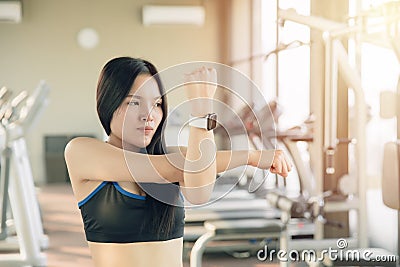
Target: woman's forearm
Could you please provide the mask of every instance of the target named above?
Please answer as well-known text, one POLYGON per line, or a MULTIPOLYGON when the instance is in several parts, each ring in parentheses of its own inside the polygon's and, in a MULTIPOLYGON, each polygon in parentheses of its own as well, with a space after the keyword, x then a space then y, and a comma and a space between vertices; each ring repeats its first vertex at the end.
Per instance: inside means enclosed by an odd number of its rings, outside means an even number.
POLYGON ((228 150, 224 150, 222 151, 218 151, 217 154, 217 173, 220 173, 237 167, 245 165, 249 165, 253 156, 254 151, 246 150, 240 150, 236 151, 228 150))
POLYGON ((203 203, 209 199, 215 182, 217 169, 216 168, 216 149, 214 141, 214 135, 212 131, 207 131, 207 130, 194 127, 190 127, 190 131, 187 150, 185 160, 183 174, 186 196, 189 197, 189 201, 193 203, 203 203))
POLYGON ((202 154, 203 160, 199 160, 201 148, 197 149, 197 154, 193 153, 189 155, 189 148, 182 148, 182 151, 161 155, 145 155, 133 153, 134 157, 131 162, 136 162, 134 166, 149 166, 138 175, 138 177, 143 177, 139 180, 158 182, 181 182, 187 187, 201 187, 215 183, 216 174, 242 166, 247 165, 263 169, 269 169, 273 161, 276 151, 274 150, 225 150, 217 151, 213 154, 214 149, 202 149, 208 151, 212 151, 207 155, 202 154), (138 163, 138 155, 144 156, 138 163), (147 158, 148 160, 143 160, 147 158), (194 164, 197 168, 193 166, 194 164))
MULTIPOLYGON (((268 168, 268 163, 272 162, 274 155, 274 150, 267 150, 263 151, 257 150, 221 150, 216 152, 216 173, 221 173, 228 170, 241 166, 248 165, 256 167, 260 167, 261 163, 264 163, 262 167, 268 168), (261 159, 261 153, 264 156, 261 159)), ((162 161, 169 164, 162 164, 165 172, 165 176, 167 180, 176 179, 183 182, 185 158, 186 157, 187 149, 186 147, 180 147, 180 153, 176 152, 163 155, 166 157, 162 161)))

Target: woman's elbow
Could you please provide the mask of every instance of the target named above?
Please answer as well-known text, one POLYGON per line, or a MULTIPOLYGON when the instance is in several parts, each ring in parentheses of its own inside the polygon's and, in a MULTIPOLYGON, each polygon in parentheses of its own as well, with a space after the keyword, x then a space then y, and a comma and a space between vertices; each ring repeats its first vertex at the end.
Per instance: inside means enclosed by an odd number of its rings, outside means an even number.
POLYGON ((190 195, 185 195, 185 198, 190 204, 195 205, 200 205, 207 204, 209 201, 211 197, 211 194, 205 195, 194 195, 188 194, 190 195))
POLYGON ((214 183, 211 184, 199 187, 189 187, 187 186, 181 189, 184 195, 186 200, 190 203, 194 205, 200 205, 208 203, 210 201, 214 185, 214 183))

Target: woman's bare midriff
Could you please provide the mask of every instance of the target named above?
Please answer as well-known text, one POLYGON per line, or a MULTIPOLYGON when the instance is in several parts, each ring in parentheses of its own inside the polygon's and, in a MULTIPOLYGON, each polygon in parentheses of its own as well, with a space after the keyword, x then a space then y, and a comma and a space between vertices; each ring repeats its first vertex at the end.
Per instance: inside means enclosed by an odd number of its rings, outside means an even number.
MULTIPOLYGON (((173 240, 150 242, 126 243, 106 243, 88 242, 92 257, 96 267, 108 267, 112 266, 125 267, 182 267, 182 260, 183 238, 171 239, 173 240)), ((82 200, 100 185, 102 181, 91 181, 89 180, 73 186, 78 201, 82 200)), ((128 182, 120 182, 119 185, 125 190, 138 195, 145 195, 136 183, 128 182)))
POLYGON ((96 267, 108 267, 112 266, 125 267, 182 267, 182 260, 183 238, 168 240, 169 241, 143 242, 122 244, 114 243, 100 243, 88 242, 92 257, 96 267))

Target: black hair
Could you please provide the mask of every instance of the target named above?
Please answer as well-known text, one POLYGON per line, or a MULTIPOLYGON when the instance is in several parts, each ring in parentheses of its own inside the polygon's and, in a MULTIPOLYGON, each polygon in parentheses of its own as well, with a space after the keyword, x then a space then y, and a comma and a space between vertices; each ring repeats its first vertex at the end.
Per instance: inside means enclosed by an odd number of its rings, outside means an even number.
MULTIPOLYGON (((149 74, 153 76, 157 82, 161 96, 162 102, 161 107, 163 112, 163 116, 159 125, 150 143, 144 150, 149 154, 158 155, 165 154, 164 147, 165 141, 162 133, 166 117, 168 113, 167 106, 167 100, 165 95, 165 91, 155 66, 148 61, 142 59, 127 57, 119 57, 113 59, 106 63, 101 72, 98 83, 96 100, 97 104, 97 112, 102 125, 107 135, 111 135, 111 121, 114 113, 119 107, 123 101, 128 95, 136 78, 141 74, 149 74)), ((169 234, 172 229, 175 218, 175 206, 164 203, 154 198, 149 194, 146 195, 146 203, 150 208, 150 212, 145 216, 151 216, 149 220, 143 220, 148 222, 152 222, 154 230, 160 238, 169 234)), ((179 190, 175 190, 170 192, 174 194, 173 199, 178 199, 179 190)), ((151 186, 146 183, 146 188, 151 190, 151 186)))

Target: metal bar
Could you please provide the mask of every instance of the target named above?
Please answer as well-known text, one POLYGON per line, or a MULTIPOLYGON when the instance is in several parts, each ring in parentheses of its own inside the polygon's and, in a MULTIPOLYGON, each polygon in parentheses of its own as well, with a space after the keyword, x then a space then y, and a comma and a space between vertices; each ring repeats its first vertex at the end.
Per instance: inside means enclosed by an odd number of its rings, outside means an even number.
MULTIPOLYGON (((328 247, 335 249, 337 246, 338 239, 329 238, 331 239, 329 239, 327 238, 322 240, 308 239, 298 239, 290 240, 289 248, 292 250, 320 250, 330 248, 328 247)), ((357 243, 357 239, 355 238, 346 238, 347 246, 348 244, 347 248, 357 248, 358 244, 357 243)))
POLYGON ((358 161, 357 167, 358 179, 358 194, 360 199, 358 213, 358 229, 359 247, 368 247, 367 226, 366 222, 367 214, 366 200, 367 182, 368 184, 366 173, 366 137, 365 139, 366 115, 367 107, 365 101, 364 93, 362 87, 361 79, 357 72, 352 68, 348 62, 347 52, 339 40, 335 40, 333 44, 335 47, 337 54, 338 65, 341 73, 348 87, 352 88, 355 94, 355 101, 356 117, 354 121, 356 122, 356 138, 357 142, 356 147, 356 157, 358 161))
POLYGON ((253 239, 257 238, 261 239, 268 238, 275 238, 279 239, 281 235, 281 232, 276 232, 266 233, 268 232, 263 233, 259 232, 259 233, 237 234, 231 234, 221 235, 217 235, 212 239, 215 240, 238 240, 253 239))
MULTIPOLYGON (((288 240, 289 238, 287 230, 285 230, 281 232, 280 239, 280 250, 286 252, 287 255, 289 253, 288 244, 288 240)), ((279 266, 282 267, 289 267, 290 265, 290 258, 289 256, 287 261, 285 261, 281 260, 279 266)))
POLYGON ((337 88, 338 70, 335 53, 335 50, 333 46, 333 41, 329 35, 330 34, 325 32, 324 36, 325 46, 325 85, 324 106, 325 110, 324 115, 324 144, 326 156, 326 166, 325 173, 331 175, 335 173, 334 162, 335 151, 337 136, 337 88))
POLYGON ((294 9, 282 10, 284 9, 279 9, 278 11, 278 15, 281 19, 288 20, 308 26, 311 28, 322 31, 330 31, 347 27, 347 24, 343 23, 336 22, 321 17, 313 16, 307 16, 298 14, 294 9))
POLYGON ((2 196, 3 202, 2 200, 1 221, 1 225, 0 240, 5 240, 8 236, 8 232, 6 223, 7 219, 7 213, 9 196, 8 193, 9 181, 10 159, 12 151, 11 150, 7 143, 6 142, 6 146, 3 151, 1 161, 1 190, 0 192, 2 196))
POLYGON ((330 100, 331 94, 331 85, 332 87, 331 80, 331 70, 332 64, 331 66, 332 58, 332 50, 331 48, 332 44, 331 40, 325 40, 325 79, 324 102, 324 106, 325 110, 324 115, 324 147, 329 147, 330 144, 329 141, 331 138, 331 131, 329 125, 331 116, 330 111, 331 113, 331 104, 332 104, 330 100))
POLYGON ((349 34, 359 32, 363 30, 368 29, 370 30, 376 27, 380 27, 389 23, 396 22, 400 20, 400 16, 394 16, 382 22, 366 25, 366 28, 361 25, 350 26, 345 23, 341 23, 337 22, 331 20, 316 16, 307 16, 298 14, 294 9, 284 10, 280 9, 278 14, 281 19, 288 20, 301 24, 308 26, 311 28, 325 32, 329 32, 332 38, 334 37, 338 37, 349 34))
POLYGON ((207 232, 198 239, 197 240, 192 248, 190 256, 190 267, 201 267, 202 265, 202 256, 205 249, 206 244, 210 241, 215 237, 214 232, 207 232))
MULTIPOLYGON (((31 202, 25 196, 29 194, 26 184, 27 180, 18 174, 18 168, 12 168, 10 173, 11 177, 15 177, 15 179, 10 179, 9 191, 10 197, 10 202, 13 213, 16 230, 18 234, 18 238, 20 246, 20 256, 23 260, 24 264, 20 264, 23 266, 27 265, 32 266, 46 266, 47 260, 47 256, 43 253, 41 253, 40 245, 37 239, 36 230, 30 220, 33 218, 31 211, 31 202)), ((11 159, 14 164, 18 161, 14 152, 11 159)), ((5 258, 1 257, 0 264, 8 264, 8 262, 4 262, 5 258)))

